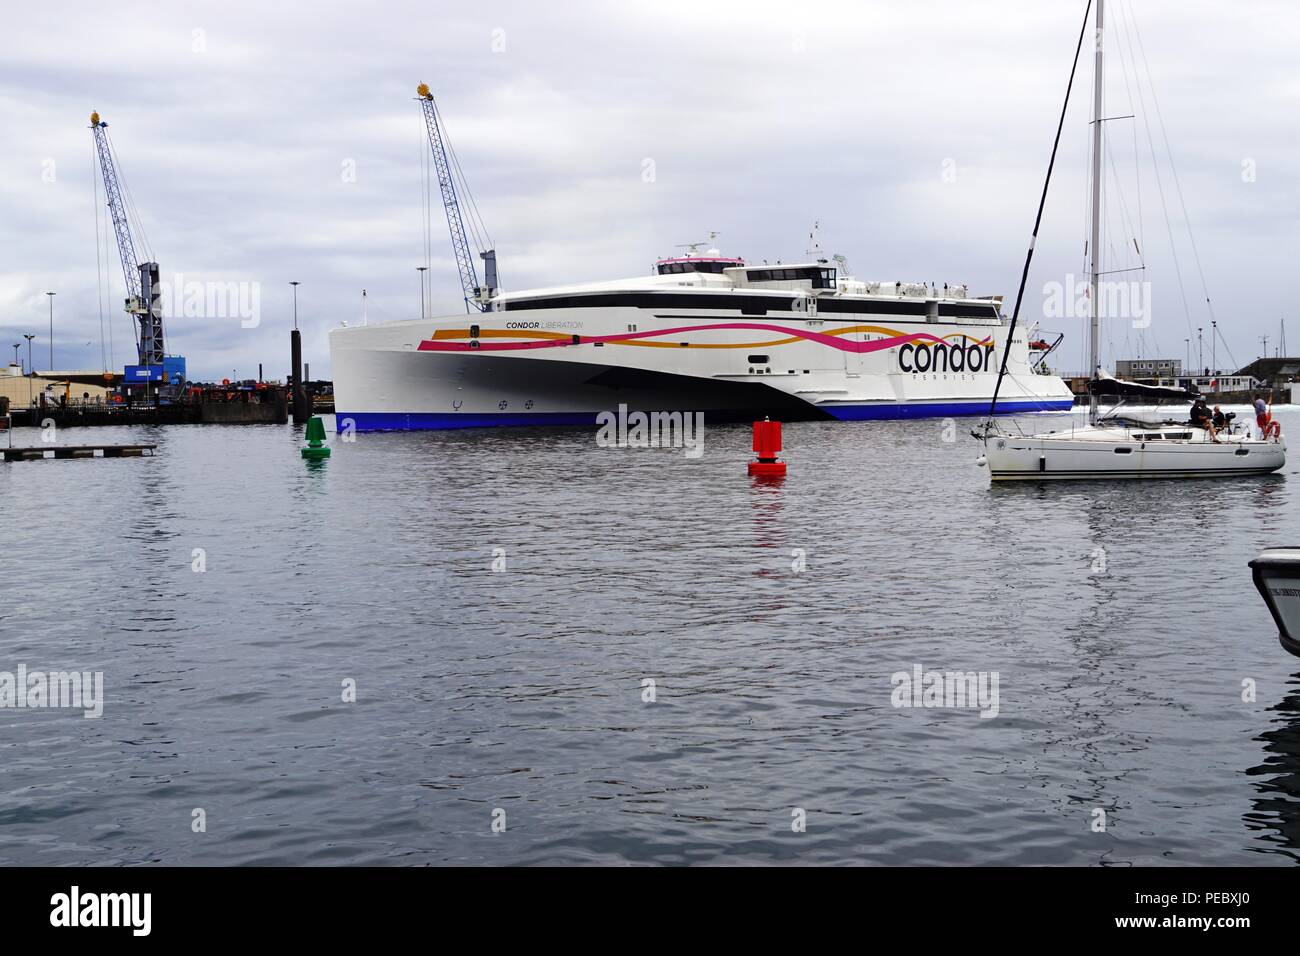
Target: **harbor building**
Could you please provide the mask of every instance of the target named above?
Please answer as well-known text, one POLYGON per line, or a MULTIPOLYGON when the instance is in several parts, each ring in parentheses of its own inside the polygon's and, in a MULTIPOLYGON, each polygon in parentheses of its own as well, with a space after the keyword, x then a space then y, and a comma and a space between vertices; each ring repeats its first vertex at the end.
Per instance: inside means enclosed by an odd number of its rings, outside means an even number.
POLYGON ((15 411, 40 404, 43 396, 46 404, 92 404, 101 405, 111 401, 111 381, 106 381, 103 372, 51 372, 26 375, 18 364, 9 364, 0 375, 0 397, 8 397, 10 406, 15 411))
POLYGON ((1175 380, 1183 374, 1183 363, 1180 359, 1139 358, 1115 361, 1115 373, 1117 377, 1137 381, 1153 380, 1153 382, 1175 380))

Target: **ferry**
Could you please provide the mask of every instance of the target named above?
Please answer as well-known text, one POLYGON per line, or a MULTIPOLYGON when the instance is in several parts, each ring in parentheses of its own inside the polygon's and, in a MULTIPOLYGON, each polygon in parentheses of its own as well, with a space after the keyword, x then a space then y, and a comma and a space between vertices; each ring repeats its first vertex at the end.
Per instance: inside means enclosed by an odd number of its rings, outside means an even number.
POLYGON ((1001 414, 1071 409, 1074 397, 1063 379, 1040 368, 1043 344, 1021 330, 1006 348, 1010 323, 1001 312, 1002 297, 972 297, 965 285, 861 281, 840 274, 843 259, 818 257, 794 264, 758 264, 694 247, 687 254, 658 260, 649 276, 507 293, 486 285, 475 290, 470 315, 335 328, 329 334, 338 428, 365 431, 595 423, 599 414, 622 406, 641 411, 703 412, 707 421, 828 419, 847 421, 983 415, 989 413, 1004 347, 1008 365, 996 409, 1001 414))

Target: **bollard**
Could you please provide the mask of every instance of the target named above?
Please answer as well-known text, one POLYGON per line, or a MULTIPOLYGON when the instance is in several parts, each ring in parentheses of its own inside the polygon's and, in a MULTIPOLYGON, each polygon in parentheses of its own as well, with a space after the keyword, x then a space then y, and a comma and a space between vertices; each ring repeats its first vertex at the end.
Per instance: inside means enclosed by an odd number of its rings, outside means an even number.
POLYGON ((309 408, 306 398, 306 391, 302 378, 302 360, 300 331, 295 327, 291 332, 292 417, 294 425, 306 423, 309 417, 309 408))

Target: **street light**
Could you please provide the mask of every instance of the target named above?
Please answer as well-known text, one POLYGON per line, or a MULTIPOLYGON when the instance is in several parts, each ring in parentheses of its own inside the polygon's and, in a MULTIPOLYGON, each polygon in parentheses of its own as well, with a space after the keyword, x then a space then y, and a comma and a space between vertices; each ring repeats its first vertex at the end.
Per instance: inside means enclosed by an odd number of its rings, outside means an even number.
POLYGON ((1212 320, 1212 363, 1216 375, 1218 374, 1217 357, 1217 320, 1212 320))
POLYGON ((33 334, 24 334, 23 337, 27 340, 28 350, 29 399, 29 408, 34 404, 34 400, 32 392, 32 383, 34 376, 34 368, 32 364, 32 341, 36 336, 33 334))
POLYGON ((290 281, 291 286, 293 287, 294 307, 294 329, 298 329, 297 312, 297 288, 300 283, 297 281, 290 281))
POLYGON ((49 368, 52 372, 54 368, 53 337, 53 299, 55 292, 50 291, 45 293, 49 298, 49 368))
POLYGON ((421 294, 421 320, 425 318, 426 311, 425 300, 425 278, 424 274, 428 267, 426 266, 416 267, 418 272, 420 272, 421 294))
POLYGON ((13 364, 17 366, 19 363, 19 356, 18 354, 20 346, 20 343, 14 343, 13 347, 15 350, 15 356, 13 364))

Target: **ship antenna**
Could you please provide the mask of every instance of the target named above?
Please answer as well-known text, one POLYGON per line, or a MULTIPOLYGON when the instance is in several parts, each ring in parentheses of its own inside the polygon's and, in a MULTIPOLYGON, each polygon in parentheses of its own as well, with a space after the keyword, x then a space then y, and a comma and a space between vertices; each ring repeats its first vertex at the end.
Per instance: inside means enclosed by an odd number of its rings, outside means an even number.
POLYGON ((716 231, 708 231, 708 239, 692 242, 676 244, 674 248, 683 248, 687 250, 687 256, 693 256, 700 255, 700 247, 704 246, 715 247, 717 238, 721 234, 716 231))
POLYGON ((819 259, 824 258, 823 250, 821 249, 818 236, 819 228, 819 221, 815 221, 809 234, 809 249, 805 251, 807 255, 815 259, 819 259))

